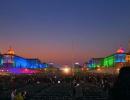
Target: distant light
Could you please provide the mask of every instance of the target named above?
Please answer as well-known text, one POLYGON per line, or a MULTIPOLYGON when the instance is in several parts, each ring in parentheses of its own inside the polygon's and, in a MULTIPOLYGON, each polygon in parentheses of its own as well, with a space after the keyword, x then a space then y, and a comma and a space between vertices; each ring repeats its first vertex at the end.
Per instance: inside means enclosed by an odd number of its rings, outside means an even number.
POLYGON ((27 67, 25 70, 26 71, 28 71, 27 67))
POLYGON ((79 65, 79 62, 74 63, 77 65, 79 65))
POLYGON ((67 74, 70 72, 70 68, 67 67, 63 69, 64 73, 67 74))
POLYGON ((59 84, 62 82, 58 81, 58 85, 59 84))
POLYGON ((101 71, 101 68, 97 68, 97 71, 101 71))
POLYGON ((48 68, 44 68, 45 72, 47 69, 48 68))
POLYGON ((116 71, 119 72, 120 68, 117 68, 116 71))
POLYGON ((85 69, 88 70, 89 70, 89 68, 85 69))
POLYGON ((78 86, 79 86, 79 84, 75 85, 78 86))
POLYGON ((54 63, 49 63, 50 65, 54 65, 54 63))

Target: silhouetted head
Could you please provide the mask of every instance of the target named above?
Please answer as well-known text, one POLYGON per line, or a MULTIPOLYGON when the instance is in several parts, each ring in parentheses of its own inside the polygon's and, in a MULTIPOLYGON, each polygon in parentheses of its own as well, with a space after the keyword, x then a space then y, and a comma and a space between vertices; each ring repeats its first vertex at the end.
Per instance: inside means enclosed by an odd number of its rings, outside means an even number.
POLYGON ((118 78, 121 83, 121 81, 124 82, 130 82, 130 66, 125 66, 127 67, 123 67, 120 69, 118 78))

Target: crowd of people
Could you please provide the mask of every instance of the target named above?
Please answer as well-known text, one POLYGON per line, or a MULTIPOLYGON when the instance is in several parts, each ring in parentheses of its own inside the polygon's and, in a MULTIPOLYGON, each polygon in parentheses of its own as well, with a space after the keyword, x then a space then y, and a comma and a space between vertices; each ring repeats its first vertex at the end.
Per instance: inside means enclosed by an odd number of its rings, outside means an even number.
MULTIPOLYGON (((0 100, 28 100, 40 91, 41 87, 48 88, 57 84, 62 84, 62 83, 66 84, 70 84, 71 92, 71 96, 76 97, 77 97, 77 94, 80 98, 82 96, 86 96, 87 91, 88 92, 87 88, 90 86, 87 84, 90 84, 97 88, 98 89, 102 90, 103 92, 107 94, 106 97, 107 99, 112 100, 120 100, 118 99, 125 100, 130 100, 126 98, 130 98, 130 76, 130 67, 123 67, 120 71, 119 75, 102 74, 98 73, 85 73, 87 74, 83 77, 79 76, 69 76, 55 75, 51 76, 43 75, 39 74, 41 75, 16 75, 4 76, 0 76, 0 100)), ((90 90, 91 92, 91 89, 90 90)))

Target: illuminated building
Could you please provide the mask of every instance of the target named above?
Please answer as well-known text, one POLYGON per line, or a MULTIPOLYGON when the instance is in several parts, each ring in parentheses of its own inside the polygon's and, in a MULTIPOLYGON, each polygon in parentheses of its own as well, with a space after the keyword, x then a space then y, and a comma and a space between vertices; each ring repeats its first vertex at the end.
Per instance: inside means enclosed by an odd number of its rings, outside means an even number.
POLYGON ((74 63, 74 68, 80 68, 78 69, 82 68, 82 67, 79 62, 75 62, 77 63, 74 63))
POLYGON ((125 61, 126 59, 126 62, 130 63, 130 54, 127 54, 126 57, 125 61))
POLYGON ((42 63, 39 59, 27 59, 28 64, 29 68, 35 68, 33 69, 38 68, 46 68, 47 66, 47 64, 46 63, 42 63))
MULTIPOLYGON (((8 54, 1 54, 0 57, 0 65, 4 67, 5 68, 12 68, 11 71, 15 72, 16 70, 15 68, 19 68, 17 70, 22 68, 24 69, 28 69, 26 68, 31 69, 35 69, 46 68, 47 66, 47 64, 46 63, 42 63, 39 59, 30 59, 19 56, 15 54, 14 50, 10 47, 10 48, 7 53, 8 54)), ((24 71, 27 72, 27 70, 24 71)))
POLYGON ((121 47, 115 52, 118 53, 124 53, 124 49, 121 47))
POLYGON ((130 53, 127 53, 125 60, 126 60, 126 66, 130 65, 130 53))
POLYGON ((103 58, 93 58, 89 60, 87 64, 88 69, 89 68, 93 68, 92 69, 102 65, 103 61, 103 58))
POLYGON ((103 58, 92 58, 92 59, 88 61, 87 66, 89 68, 95 68, 100 67, 107 68, 114 67, 118 67, 118 68, 122 67, 126 65, 130 65, 130 53, 125 53, 123 48, 119 48, 115 54, 110 55, 103 58))
POLYGON ((112 55, 111 55, 104 58, 103 68, 104 67, 111 67, 120 66, 124 66, 122 64, 126 62, 125 57, 126 59, 126 53, 117 53, 112 55))
POLYGON ((13 67, 18 68, 30 68, 28 65, 28 61, 26 60, 27 59, 22 57, 15 55, 13 57, 13 67))
POLYGON ((10 47, 6 54, 3 54, 3 66, 8 67, 12 67, 14 63, 13 57, 15 56, 14 50, 10 47))
POLYGON ((7 54, 3 54, 3 66, 6 67, 12 67, 14 62, 13 59, 14 55, 7 54))

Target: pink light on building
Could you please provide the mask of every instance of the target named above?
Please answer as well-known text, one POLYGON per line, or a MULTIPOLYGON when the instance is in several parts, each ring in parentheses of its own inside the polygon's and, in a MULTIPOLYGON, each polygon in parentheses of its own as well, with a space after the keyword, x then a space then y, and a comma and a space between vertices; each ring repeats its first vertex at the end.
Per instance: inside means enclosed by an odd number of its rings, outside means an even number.
POLYGON ((120 53, 125 53, 125 52, 124 48, 120 48, 115 52, 120 53))

